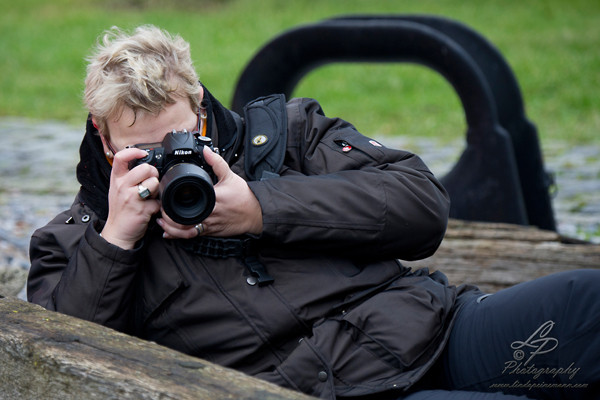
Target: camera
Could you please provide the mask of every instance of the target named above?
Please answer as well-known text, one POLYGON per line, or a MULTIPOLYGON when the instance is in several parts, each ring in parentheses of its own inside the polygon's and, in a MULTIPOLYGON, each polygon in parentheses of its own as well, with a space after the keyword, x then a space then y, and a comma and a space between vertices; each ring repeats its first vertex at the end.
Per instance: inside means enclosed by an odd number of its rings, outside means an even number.
POLYGON ((174 130, 167 134, 161 143, 137 144, 131 147, 139 148, 148 152, 145 157, 130 161, 129 170, 138 165, 146 163, 156 167, 159 173, 159 195, 164 211, 174 221, 183 225, 195 225, 204 220, 213 210, 215 203, 215 196, 213 185, 216 179, 211 167, 204 161, 203 150, 206 145, 213 151, 212 139, 185 130, 181 131, 174 130))

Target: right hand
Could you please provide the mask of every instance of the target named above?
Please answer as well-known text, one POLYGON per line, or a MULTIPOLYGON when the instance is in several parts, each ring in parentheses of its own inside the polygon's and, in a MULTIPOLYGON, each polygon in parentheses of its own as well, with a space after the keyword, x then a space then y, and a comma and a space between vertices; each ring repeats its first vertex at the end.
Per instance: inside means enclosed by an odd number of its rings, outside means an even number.
POLYGON ((212 168, 219 181, 214 187, 216 199, 214 210, 202 223, 203 228, 200 232, 193 226, 180 225, 171 220, 165 212, 157 221, 164 230, 164 238, 170 239, 179 238, 187 239, 202 235, 221 237, 230 237, 249 233, 256 235, 261 235, 263 229, 262 210, 259 202, 249 187, 246 181, 232 171, 227 163, 222 157, 205 146, 203 150, 204 159, 212 168))
POLYGON ((132 249, 135 245, 145 234, 151 217, 160 210, 160 205, 157 199, 159 181, 157 169, 149 164, 141 164, 130 170, 128 165, 131 160, 145 157, 147 153, 143 150, 135 148, 129 148, 118 152, 114 157, 110 181, 110 186, 108 195, 109 207, 108 217, 101 235, 107 241, 124 249, 132 249), (138 195, 138 187, 140 183, 151 191, 151 197, 144 200, 138 195))

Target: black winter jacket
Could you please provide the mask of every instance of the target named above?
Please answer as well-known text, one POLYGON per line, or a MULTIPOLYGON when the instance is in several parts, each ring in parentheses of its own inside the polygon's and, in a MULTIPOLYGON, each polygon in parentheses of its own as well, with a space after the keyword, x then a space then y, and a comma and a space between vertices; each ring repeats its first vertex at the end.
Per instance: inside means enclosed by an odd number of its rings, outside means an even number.
MULTIPOLYGON (((448 285, 441 274, 428 275, 425 271, 412 272, 395 260, 425 258, 436 250, 446 229, 449 204, 446 192, 417 155, 388 148, 358 133, 354 127, 343 120, 326 118, 315 100, 295 99, 287 103, 288 137, 285 161, 278 178, 247 182, 262 207, 264 232, 253 240, 258 259, 275 281, 265 286, 256 285, 244 261, 240 257, 218 258, 199 256, 189 249, 192 241, 164 240, 158 227, 152 224, 139 247, 126 251, 107 242, 99 235, 104 222, 100 213, 79 194, 70 208, 33 234, 30 251, 32 265, 28 282, 28 299, 52 310, 93 321, 321 398, 362 395, 409 388, 425 373, 442 350, 448 335, 458 290, 448 285)), ((222 153, 234 172, 244 177, 243 154, 239 131, 226 133, 236 142, 222 153)), ((213 120, 211 137, 218 143, 225 136, 213 120)))

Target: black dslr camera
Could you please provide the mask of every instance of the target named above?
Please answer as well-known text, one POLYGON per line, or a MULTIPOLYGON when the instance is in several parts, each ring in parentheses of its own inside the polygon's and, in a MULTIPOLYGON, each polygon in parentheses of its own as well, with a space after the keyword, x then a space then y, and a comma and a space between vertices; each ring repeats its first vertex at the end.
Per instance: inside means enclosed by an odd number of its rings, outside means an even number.
POLYGON ((204 220, 213 210, 215 203, 215 196, 213 185, 216 179, 211 167, 205 162, 203 155, 203 149, 206 145, 214 152, 211 139, 186 131, 173 131, 167 134, 161 143, 137 144, 131 147, 139 148, 149 153, 144 158, 133 160, 129 163, 129 170, 140 164, 147 163, 156 167, 159 173, 159 194, 164 211, 175 222, 185 225, 195 225, 204 220))

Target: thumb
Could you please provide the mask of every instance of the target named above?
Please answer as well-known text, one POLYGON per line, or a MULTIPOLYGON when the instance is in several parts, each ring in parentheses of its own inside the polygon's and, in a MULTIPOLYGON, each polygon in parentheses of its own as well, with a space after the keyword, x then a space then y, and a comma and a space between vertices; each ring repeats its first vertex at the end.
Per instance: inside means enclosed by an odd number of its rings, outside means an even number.
POLYGON ((218 154, 212 151, 209 147, 205 146, 203 150, 203 154, 204 158, 208 165, 212 167, 214 173, 219 181, 222 181, 229 173, 231 171, 226 161, 218 154))

